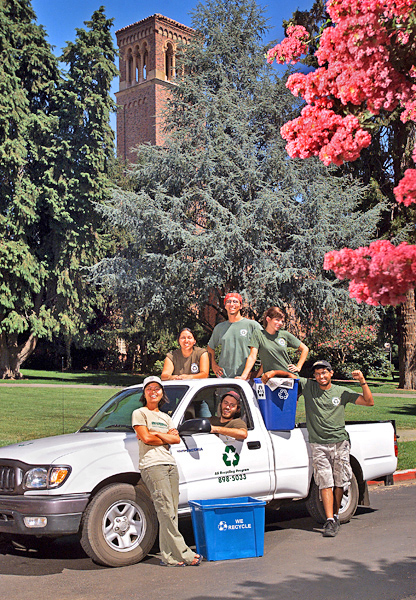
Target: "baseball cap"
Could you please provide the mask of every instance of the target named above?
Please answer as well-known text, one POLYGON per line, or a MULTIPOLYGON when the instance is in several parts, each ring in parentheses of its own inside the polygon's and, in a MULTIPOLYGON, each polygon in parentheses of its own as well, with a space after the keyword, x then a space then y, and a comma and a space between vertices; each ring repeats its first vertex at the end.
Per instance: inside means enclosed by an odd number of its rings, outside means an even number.
POLYGON ((312 365, 312 371, 313 371, 318 368, 325 368, 332 371, 333 370, 331 364, 327 361, 323 360, 319 360, 312 365))
POLYGON ((146 378, 145 378, 143 382, 143 391, 147 385, 151 383, 158 383, 162 388, 163 390, 163 384, 161 380, 158 376, 150 376, 146 378))
POLYGON ((235 391, 234 390, 230 390, 222 395, 221 398, 221 402, 227 396, 231 396, 239 403, 241 403, 241 398, 239 394, 235 391))

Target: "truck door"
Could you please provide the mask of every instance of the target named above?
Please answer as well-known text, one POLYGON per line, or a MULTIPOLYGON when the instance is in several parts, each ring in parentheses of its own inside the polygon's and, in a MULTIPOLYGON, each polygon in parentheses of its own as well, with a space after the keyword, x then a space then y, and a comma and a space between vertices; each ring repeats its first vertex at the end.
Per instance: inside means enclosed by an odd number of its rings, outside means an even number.
POLYGON ((271 466, 270 445, 259 426, 255 427, 252 415, 242 389, 237 385, 216 384, 207 386, 197 392, 179 414, 179 423, 192 418, 208 417, 217 414, 221 396, 231 389, 235 389, 242 397, 242 411, 241 418, 247 423, 248 435, 245 440, 240 441, 228 436, 212 434, 200 434, 182 436, 181 443, 170 447, 176 460, 180 475, 180 506, 184 506, 190 500, 222 498, 251 495, 256 496, 266 496, 271 493, 271 466))

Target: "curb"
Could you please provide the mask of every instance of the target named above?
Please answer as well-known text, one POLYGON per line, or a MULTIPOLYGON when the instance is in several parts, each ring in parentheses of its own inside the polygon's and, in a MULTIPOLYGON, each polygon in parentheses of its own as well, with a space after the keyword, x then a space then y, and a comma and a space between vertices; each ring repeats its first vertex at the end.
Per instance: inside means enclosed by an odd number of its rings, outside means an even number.
MULTIPOLYGON (((409 470, 397 471, 392 475, 394 483, 404 481, 415 480, 416 478, 416 469, 407 469, 409 470)), ((370 485, 377 485, 383 483, 382 479, 381 481, 368 481, 367 484, 370 485)))

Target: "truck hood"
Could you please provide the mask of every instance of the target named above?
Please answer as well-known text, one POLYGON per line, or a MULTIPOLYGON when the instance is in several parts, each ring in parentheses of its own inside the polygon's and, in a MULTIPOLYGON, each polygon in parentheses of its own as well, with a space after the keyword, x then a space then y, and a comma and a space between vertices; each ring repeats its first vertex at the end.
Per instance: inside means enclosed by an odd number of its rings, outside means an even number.
POLYGON ((0 459, 9 459, 18 460, 30 464, 51 464, 59 462, 66 463, 66 458, 76 453, 101 454, 100 447, 103 446, 102 454, 107 454, 110 447, 116 447, 124 442, 127 437, 135 437, 134 433, 118 432, 89 432, 75 433, 50 437, 27 441, 20 442, 16 444, 0 448, 0 459))

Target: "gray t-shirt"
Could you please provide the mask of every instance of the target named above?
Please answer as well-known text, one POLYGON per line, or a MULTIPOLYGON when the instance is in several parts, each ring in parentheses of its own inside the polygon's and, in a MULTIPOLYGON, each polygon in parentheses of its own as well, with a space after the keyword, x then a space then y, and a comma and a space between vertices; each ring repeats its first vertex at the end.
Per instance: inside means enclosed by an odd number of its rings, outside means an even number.
POLYGON ((208 344, 212 350, 221 345, 221 351, 218 363, 224 372, 224 377, 234 377, 242 374, 245 366, 246 360, 250 352, 248 342, 256 329, 261 330, 261 325, 257 322, 243 317, 240 321, 234 322, 227 321, 217 324, 213 331, 208 344))
MULTIPOLYGON (((132 412, 132 425, 145 425, 150 432, 159 432, 166 433, 175 427, 170 416, 160 411, 151 411, 146 407, 142 407, 132 412)), ((166 445, 160 446, 154 446, 146 444, 139 439, 139 468, 144 469, 153 466, 163 464, 176 464, 175 460, 166 445)))
POLYGON ((347 403, 355 403, 357 399, 361 394, 342 386, 331 384, 330 390, 322 390, 315 380, 300 377, 299 380, 301 388, 301 393, 304 397, 305 402, 306 422, 310 442, 327 444, 336 443, 350 439, 345 428, 345 407, 347 403))

